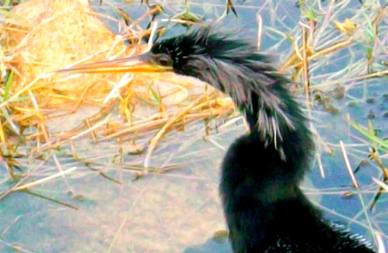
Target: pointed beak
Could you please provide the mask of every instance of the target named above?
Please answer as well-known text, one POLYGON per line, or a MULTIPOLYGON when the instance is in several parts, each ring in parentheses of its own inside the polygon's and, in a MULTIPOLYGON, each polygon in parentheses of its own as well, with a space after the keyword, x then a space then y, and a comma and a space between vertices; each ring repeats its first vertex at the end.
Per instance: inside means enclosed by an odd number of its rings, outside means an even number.
POLYGON ((157 64, 152 60, 152 56, 148 53, 142 55, 131 57, 105 61, 97 62, 88 64, 80 65, 69 68, 58 70, 57 72, 82 73, 137 73, 145 73, 164 72, 171 71, 173 67, 166 66, 162 66, 157 64))

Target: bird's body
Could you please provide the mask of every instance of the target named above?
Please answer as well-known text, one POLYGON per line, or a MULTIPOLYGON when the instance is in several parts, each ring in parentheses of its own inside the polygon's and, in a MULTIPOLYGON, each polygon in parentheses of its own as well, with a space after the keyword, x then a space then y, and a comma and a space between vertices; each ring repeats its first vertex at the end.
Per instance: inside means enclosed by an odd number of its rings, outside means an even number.
MULTIPOLYGON (((221 193, 224 207, 224 211, 229 228, 232 245, 235 253, 303 253, 307 252, 312 253, 369 253, 374 252, 364 245, 356 237, 349 233, 335 228, 323 219, 320 212, 306 198, 299 188, 297 183, 300 178, 295 178, 292 163, 296 166, 303 165, 289 155, 297 155, 298 151, 292 150, 286 153, 290 159, 285 161, 281 160, 277 151, 271 147, 266 148, 258 136, 248 134, 235 141, 229 149, 222 165, 221 193)), ((290 137, 289 141, 299 145, 294 148, 304 150, 303 141, 299 141, 300 136, 290 137)))
MULTIPOLYGON (((313 140, 300 107, 287 89, 288 79, 276 73, 267 57, 257 52, 255 47, 248 43, 216 33, 210 28, 199 28, 185 34, 156 43, 148 54, 141 56, 142 61, 171 68, 175 73, 191 76, 206 82, 229 95, 245 115, 250 127, 250 132, 236 140, 228 150, 223 162, 220 189, 225 216, 230 232, 230 238, 234 253, 332 253, 372 253, 373 251, 352 235, 334 227, 324 220, 319 210, 311 204, 299 188, 299 184, 309 167, 309 161, 314 151, 313 140)), ((121 59, 115 62, 121 69, 126 69, 125 60, 121 59)), ((88 66, 74 69, 78 71, 92 68, 88 66)), ((108 64, 114 70, 114 61, 109 64, 104 63, 105 69, 108 64)))

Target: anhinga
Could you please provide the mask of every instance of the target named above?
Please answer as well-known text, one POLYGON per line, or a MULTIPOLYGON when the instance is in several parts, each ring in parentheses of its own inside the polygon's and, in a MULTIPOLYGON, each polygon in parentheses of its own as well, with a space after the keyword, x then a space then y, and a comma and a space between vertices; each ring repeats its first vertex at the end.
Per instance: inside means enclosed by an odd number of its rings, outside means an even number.
POLYGON ((287 89, 288 79, 277 73, 266 56, 257 52, 255 46, 227 35, 214 32, 213 28, 195 28, 185 34, 155 43, 150 51, 140 56, 79 66, 65 71, 88 72, 105 72, 124 71, 143 72, 171 70, 179 74, 195 77, 212 85, 230 96, 245 115, 251 131, 237 139, 228 150, 222 165, 222 177, 220 187, 224 212, 230 233, 230 238, 234 253, 285 253, 306 252, 327 253, 362 252, 369 253, 374 252, 354 235, 332 225, 323 218, 319 210, 311 204, 298 186, 309 167, 309 161, 314 151, 313 140, 300 107, 287 89))

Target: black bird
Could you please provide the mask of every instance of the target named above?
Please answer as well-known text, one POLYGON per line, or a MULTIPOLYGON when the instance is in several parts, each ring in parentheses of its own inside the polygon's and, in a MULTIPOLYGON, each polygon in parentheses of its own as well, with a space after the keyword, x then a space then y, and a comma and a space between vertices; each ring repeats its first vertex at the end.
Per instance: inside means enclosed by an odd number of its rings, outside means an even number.
POLYGON ((228 150, 223 162, 220 189, 225 217, 229 228, 234 253, 300 253, 304 252, 319 253, 348 253, 352 252, 363 253, 374 252, 356 236, 331 224, 323 218, 321 212, 308 200, 299 187, 300 182, 308 168, 314 149, 312 135, 306 125, 306 119, 297 103, 286 87, 291 81, 276 72, 268 57, 257 52, 255 46, 228 35, 214 32, 214 28, 195 28, 185 34, 155 43, 150 52, 137 57, 97 63, 69 69, 64 71, 89 72, 134 71, 141 72, 171 70, 179 74, 195 77, 210 84, 232 97, 235 103, 245 115, 251 131, 237 139, 228 150))

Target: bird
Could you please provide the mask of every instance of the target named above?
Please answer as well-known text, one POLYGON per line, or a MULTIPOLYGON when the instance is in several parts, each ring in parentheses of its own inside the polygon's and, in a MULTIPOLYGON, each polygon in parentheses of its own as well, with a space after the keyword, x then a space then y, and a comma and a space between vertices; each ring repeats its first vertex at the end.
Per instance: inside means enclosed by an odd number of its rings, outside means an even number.
POLYGON ((308 120, 299 104, 287 87, 291 82, 287 77, 277 72, 271 59, 267 54, 258 51, 254 44, 235 35, 218 31, 212 26, 195 27, 184 33, 155 42, 150 51, 138 56, 76 66, 65 71, 97 73, 116 72, 159 72, 172 71, 178 74, 196 78, 209 84, 231 97, 244 116, 249 127, 249 131, 234 141, 227 150, 221 166, 221 178, 219 188, 223 210, 229 232, 229 237, 234 253, 300 253, 304 252, 319 253, 373 253, 373 248, 357 235, 339 226, 333 224, 324 218, 322 213, 305 195, 300 188, 300 184, 308 169, 314 153, 314 145, 313 136, 308 126, 308 120))

